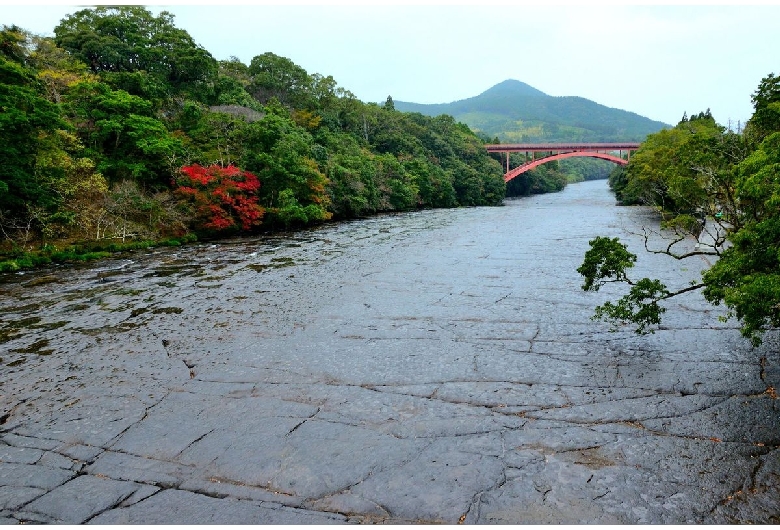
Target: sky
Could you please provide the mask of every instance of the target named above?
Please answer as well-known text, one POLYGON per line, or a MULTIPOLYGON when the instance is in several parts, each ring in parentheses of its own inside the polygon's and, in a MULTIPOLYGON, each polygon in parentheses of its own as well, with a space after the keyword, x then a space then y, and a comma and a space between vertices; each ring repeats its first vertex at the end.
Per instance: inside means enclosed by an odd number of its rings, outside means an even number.
MULTIPOLYGON (((236 57, 248 65, 253 57, 269 51, 288 58, 308 72, 333 76, 337 83, 365 102, 384 102, 389 95, 395 100, 419 103, 447 103, 475 96, 506 79, 517 79, 552 96, 580 96, 609 107, 626 110, 673 125, 683 116, 710 109, 717 122, 735 127, 752 116, 751 95, 766 75, 780 72, 780 4, 759 6, 708 5, 562 5, 558 4, 458 5, 400 3, 347 5, 307 2, 312 5, 218 5, 144 4, 154 15, 165 9, 175 15, 174 25, 186 31, 218 60, 236 57)), ((61 19, 85 7, 73 5, 36 5, 34 1, 25 5, 0 4, 0 24, 15 24, 36 34, 51 35, 61 19)))

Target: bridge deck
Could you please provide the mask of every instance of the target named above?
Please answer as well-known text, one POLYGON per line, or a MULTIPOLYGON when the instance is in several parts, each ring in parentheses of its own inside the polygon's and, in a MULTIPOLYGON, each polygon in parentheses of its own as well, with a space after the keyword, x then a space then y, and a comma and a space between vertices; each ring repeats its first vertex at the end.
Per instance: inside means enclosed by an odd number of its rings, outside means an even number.
POLYGON ((639 148, 640 143, 636 142, 625 142, 621 143, 572 143, 528 144, 489 144, 485 146, 488 152, 550 152, 573 151, 605 151, 628 150, 635 150, 639 148))

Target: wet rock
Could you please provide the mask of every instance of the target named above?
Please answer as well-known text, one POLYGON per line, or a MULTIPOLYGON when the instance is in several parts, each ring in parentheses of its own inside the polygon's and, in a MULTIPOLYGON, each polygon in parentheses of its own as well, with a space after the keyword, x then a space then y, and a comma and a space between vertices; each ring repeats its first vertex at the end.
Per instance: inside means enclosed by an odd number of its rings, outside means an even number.
POLYGON ((0 445, 0 462, 8 463, 27 464, 33 464, 39 461, 45 452, 34 448, 6 446, 0 445))
POLYGON ((479 455, 450 450, 445 439, 432 444, 416 457, 407 461, 402 465, 381 473, 374 474, 359 484, 351 488, 351 492, 384 508, 392 517, 423 522, 455 524, 461 517, 469 512, 473 499, 482 492, 498 486, 504 481, 502 461, 497 457, 479 455), (408 484, 415 484, 419 486, 411 489, 408 484))
POLYGON ((130 482, 123 482, 87 475, 78 477, 46 494, 25 506, 20 516, 24 517, 26 513, 37 514, 47 517, 50 521, 62 524, 79 524, 87 521, 92 517, 114 506, 121 501, 128 497, 138 489, 138 485, 130 482))
POLYGON ((18 487, 23 487, 38 488, 46 491, 51 490, 71 479, 75 474, 74 472, 58 468, 54 468, 24 464, 2 462, 0 465, 0 486, 13 488, 18 487))
POLYGON ((0 525, 6 525, 19 524, 19 521, 10 517, 7 517, 0 513, 0 525))
POLYGON ((11 485, 0 485, 0 509, 7 510, 15 510, 46 493, 47 490, 40 488, 11 485))
POLYGON ((175 490, 165 490, 132 506, 108 511, 89 521, 94 524, 191 524, 194 520, 201 524, 344 524, 345 517, 335 514, 323 514, 306 510, 267 506, 249 501, 230 499, 216 499, 195 493, 175 490))
POLYGON ((777 400, 780 333, 770 332, 761 348, 750 348, 733 321, 721 322, 722 309, 708 305, 698 293, 670 301, 662 328, 644 337, 590 320, 594 306, 623 294, 613 285, 598 293, 583 293, 577 269, 590 239, 598 235, 620 236, 639 255, 637 275, 657 276, 673 287, 698 278, 705 261, 680 264, 643 252, 642 224, 658 223, 651 211, 616 207, 604 181, 572 185, 560 194, 508 201, 505 207, 412 212, 320 227, 299 232, 135 253, 132 258, 58 269, 56 282, 30 282, 30 276, 0 275, 0 345, 0 522, 138 524, 517 523, 778 523, 780 481, 777 400))
POLYGON ((129 454, 106 451, 95 462, 86 468, 87 472, 93 475, 110 478, 119 481, 131 481, 148 484, 153 486, 169 488, 178 486, 183 480, 191 474, 192 470, 180 465, 168 462, 135 456, 129 454))

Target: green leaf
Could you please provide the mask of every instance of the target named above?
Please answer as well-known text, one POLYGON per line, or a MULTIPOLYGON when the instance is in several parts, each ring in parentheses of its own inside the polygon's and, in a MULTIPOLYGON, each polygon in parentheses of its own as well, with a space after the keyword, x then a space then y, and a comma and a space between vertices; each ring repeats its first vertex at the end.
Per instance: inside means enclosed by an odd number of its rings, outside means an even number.
POLYGON ((636 255, 628 251, 626 245, 620 242, 618 238, 597 237, 589 242, 591 248, 586 252, 583 263, 577 270, 585 279, 582 289, 586 291, 598 291, 606 282, 629 282, 624 270, 633 266, 637 259, 636 255))
POLYGON ((665 285, 658 280, 652 280, 648 278, 643 278, 633 285, 629 293, 621 298, 615 303, 609 302, 597 307, 593 318, 597 320, 610 321, 614 323, 632 323, 636 325, 635 333, 640 334, 654 333, 652 329, 648 330, 648 326, 660 324, 661 316, 666 310, 657 303, 670 295, 665 285))

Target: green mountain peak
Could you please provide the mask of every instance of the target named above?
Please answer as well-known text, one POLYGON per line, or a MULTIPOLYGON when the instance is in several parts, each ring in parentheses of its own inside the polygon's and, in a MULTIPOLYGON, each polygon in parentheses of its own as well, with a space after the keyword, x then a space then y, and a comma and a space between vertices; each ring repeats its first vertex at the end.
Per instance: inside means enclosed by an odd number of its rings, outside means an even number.
POLYGON ((472 130, 490 138, 498 137, 502 142, 523 143, 550 142, 600 142, 643 141, 646 136, 670 126, 628 111, 608 107, 578 96, 553 97, 523 82, 509 79, 497 84, 476 96, 451 103, 435 104, 424 104, 396 101, 395 108, 400 111, 418 113, 430 116, 447 114, 468 125, 472 130))
POLYGON ((477 97, 503 96, 548 96, 543 92, 521 81, 512 79, 508 79, 497 84, 487 90, 477 97))

